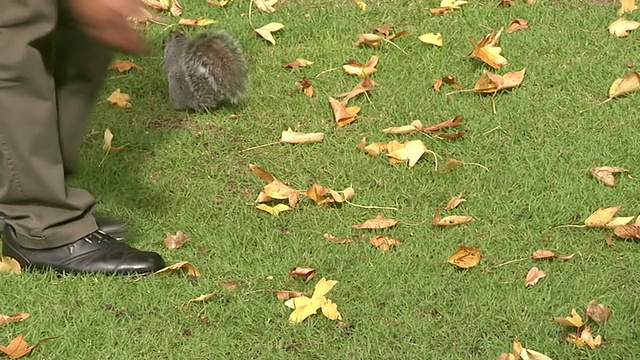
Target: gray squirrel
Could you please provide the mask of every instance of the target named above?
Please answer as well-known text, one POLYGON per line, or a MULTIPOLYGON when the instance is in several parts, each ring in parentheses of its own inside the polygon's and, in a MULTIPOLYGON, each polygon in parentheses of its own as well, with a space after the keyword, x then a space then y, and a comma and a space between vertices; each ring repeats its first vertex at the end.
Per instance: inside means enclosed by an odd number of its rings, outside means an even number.
POLYGON ((184 31, 178 30, 170 32, 163 42, 164 52, 164 69, 167 74, 169 85, 169 95, 171 106, 177 110, 195 110, 216 108, 223 101, 236 105, 245 101, 248 83, 248 73, 247 64, 242 50, 237 41, 224 31, 206 32, 189 39, 184 31))

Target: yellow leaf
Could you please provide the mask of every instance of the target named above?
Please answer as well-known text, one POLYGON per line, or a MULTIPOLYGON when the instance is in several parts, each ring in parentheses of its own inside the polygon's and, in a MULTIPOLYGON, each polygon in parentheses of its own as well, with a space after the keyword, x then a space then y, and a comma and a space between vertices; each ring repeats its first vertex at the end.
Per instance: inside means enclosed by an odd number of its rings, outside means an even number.
POLYGON ((502 35, 504 28, 501 28, 498 32, 494 31, 484 37, 477 43, 472 41, 474 48, 472 52, 467 56, 481 60, 493 68, 498 69, 502 66, 508 65, 508 61, 500 54, 502 50, 497 44, 501 35, 502 35))
POLYGON ((315 299, 310 299, 304 296, 291 299, 284 303, 287 306, 295 310, 290 314, 289 321, 294 324, 299 324, 307 318, 317 312, 321 305, 319 301, 315 299))
POLYGON ((638 9, 637 8, 635 0, 620 0, 621 6, 617 13, 618 16, 622 16, 625 13, 629 13, 634 11, 638 9))
POLYGON ((359 8, 363 11, 366 11, 367 9, 367 4, 360 0, 354 0, 354 1, 359 8))
POLYGON ((408 167, 413 167, 422 156, 428 150, 424 144, 421 140, 412 140, 404 143, 403 147, 387 153, 387 156, 391 158, 390 161, 392 164, 396 162, 408 162, 408 167))
POLYGON ((270 42, 273 45, 277 44, 276 43, 272 33, 280 30, 284 28, 285 26, 284 24, 275 22, 272 22, 260 28, 256 29, 254 29, 254 31, 266 40, 270 42))
POLYGON ((619 18, 611 23, 608 28, 610 34, 620 38, 629 36, 629 31, 637 30, 640 26, 640 22, 629 20, 623 18, 619 18))
POLYGON ((276 11, 276 9, 272 6, 274 5, 279 1, 277 0, 252 0, 255 5, 258 9, 258 10, 263 12, 272 13, 276 11))
POLYGON ((324 276, 323 278, 319 280, 314 289, 314 293, 312 294, 312 298, 316 298, 321 296, 325 296, 338 282, 333 280, 327 280, 324 276))
POLYGON ((600 208, 590 215, 584 222, 585 226, 590 227, 604 227, 608 223, 613 220, 614 217, 621 207, 622 206, 613 206, 615 207, 600 208))
POLYGON ((428 33, 418 36, 418 40, 424 43, 441 47, 443 46, 443 36, 439 33, 436 34, 432 33, 428 33))
POLYGON ((206 293, 208 294, 203 294, 195 298, 188 301, 187 304, 194 302, 203 302, 208 300, 212 297, 216 295, 218 293, 206 293))
POLYGON ((169 10, 172 15, 176 17, 178 17, 182 15, 182 7, 180 3, 176 0, 171 0, 171 6, 169 10))
POLYGON ((569 342, 582 347, 588 346, 590 349, 594 349, 597 347, 601 346, 602 339, 600 335, 594 338, 591 332, 590 328, 591 327, 587 325, 581 332, 579 337, 573 333, 569 334, 565 339, 569 342))
POLYGON ((377 71, 376 66, 380 56, 373 55, 367 63, 363 65, 358 62, 354 60, 350 60, 344 63, 342 67, 345 72, 350 75, 355 75, 361 77, 366 77, 376 72, 377 71))
POLYGON ((579 328, 583 326, 585 324, 584 323, 581 317, 576 311, 575 309, 572 309, 571 314, 568 316, 563 318, 557 317, 553 320, 560 324, 566 326, 579 328))
POLYGON ((166 267, 155 272, 155 274, 158 274, 174 272, 181 270, 185 272, 190 276, 195 277, 199 277, 202 275, 197 268, 188 261, 181 261, 166 267))
POLYGON ((293 61, 287 64, 281 66, 284 68, 290 68, 297 69, 301 67, 311 66, 314 62, 300 58, 298 58, 293 61))
POLYGON ((341 314, 340 313, 337 308, 337 304, 333 303, 331 300, 327 299, 327 302, 321 306, 322 311, 323 315, 331 320, 342 320, 341 314))
POLYGON ((610 221, 606 224, 605 223, 604 228, 610 229, 614 229, 620 226, 627 225, 627 224, 635 219, 635 215, 630 217, 615 217, 610 221))
POLYGON ((388 134, 411 134, 416 133, 422 130, 423 126, 422 122, 419 120, 415 120, 409 125, 402 126, 396 127, 391 127, 383 129, 382 132, 388 134))
POLYGON ((311 133, 295 132, 290 128, 287 130, 282 132, 281 138, 281 142, 285 143, 294 144, 303 144, 308 143, 319 142, 324 139, 324 133, 311 133))
POLYGON ((104 133, 104 143, 102 148, 106 153, 122 150, 126 145, 127 144, 115 147, 112 146, 112 143, 114 136, 110 130, 111 129, 107 128, 104 133))
POLYGON ((0 259, 0 273, 5 273, 20 274, 21 272, 21 266, 18 261, 10 257, 6 256, 1 256, 0 259))
POLYGON ((359 106, 355 106, 347 107, 348 99, 341 102, 337 100, 332 97, 329 97, 329 101, 333 111, 334 119, 339 127, 343 127, 353 122, 357 119, 357 115, 361 109, 359 106))
POLYGON ((280 213, 284 211, 292 210, 292 208, 285 204, 278 204, 272 207, 266 204, 257 204, 256 208, 267 212, 275 216, 279 216, 280 213))
POLYGON ((335 202, 341 203, 350 199, 355 195, 354 189, 351 187, 349 187, 344 190, 340 192, 334 190, 324 186, 318 184, 314 184, 306 191, 305 195, 316 202, 317 205, 322 205, 326 203, 330 203, 335 202))
POLYGON ((463 269, 474 267, 480 262, 482 256, 477 247, 471 247, 460 245, 457 250, 448 260, 448 262, 460 268, 465 268, 463 269))
POLYGON ((114 62, 107 68, 110 69, 116 69, 120 72, 125 72, 130 70, 134 68, 140 71, 143 71, 144 69, 143 67, 132 62, 125 60, 119 60, 114 62))
POLYGON ((269 183, 263 187, 255 202, 260 203, 277 199, 282 200, 287 199, 291 208, 295 207, 299 199, 300 192, 286 185, 266 171, 253 164, 249 164, 250 168, 257 176, 269 183))
POLYGON ((631 71, 624 76, 626 77, 616 79, 612 84, 609 89, 609 98, 613 98, 627 94, 635 91, 640 89, 640 73, 633 71, 631 71))
POLYGON ((194 19, 182 18, 178 21, 178 25, 185 26, 192 26, 203 27, 211 25, 216 23, 217 21, 211 19, 203 18, 205 17, 201 17, 194 19))
POLYGON ((121 108, 132 108, 132 104, 128 101, 132 99, 131 98, 128 94, 123 93, 122 94, 120 89, 116 89, 107 99, 107 103, 108 102, 121 108))

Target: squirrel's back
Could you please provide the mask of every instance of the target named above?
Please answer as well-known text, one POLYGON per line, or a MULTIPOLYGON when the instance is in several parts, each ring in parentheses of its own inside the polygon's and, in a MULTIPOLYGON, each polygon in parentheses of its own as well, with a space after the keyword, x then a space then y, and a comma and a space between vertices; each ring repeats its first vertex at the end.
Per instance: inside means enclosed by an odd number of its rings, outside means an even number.
POLYGON ((175 107, 198 108, 214 108, 222 101, 227 101, 232 104, 238 104, 246 98, 248 82, 248 73, 247 64, 242 50, 238 42, 227 33, 222 31, 200 33, 192 39, 187 39, 185 33, 170 34, 165 45, 165 65, 169 76, 170 88, 170 97, 175 107), (175 94, 175 92, 183 92, 188 89, 189 94, 175 94), (182 106, 176 106, 174 99, 178 99, 182 106), (184 96, 190 96, 193 98, 184 100, 184 96))

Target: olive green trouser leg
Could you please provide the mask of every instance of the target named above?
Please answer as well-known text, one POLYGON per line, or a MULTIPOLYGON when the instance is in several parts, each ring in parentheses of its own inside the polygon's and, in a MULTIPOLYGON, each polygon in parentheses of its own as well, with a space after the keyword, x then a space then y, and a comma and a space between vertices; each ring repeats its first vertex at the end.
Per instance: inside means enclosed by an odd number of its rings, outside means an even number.
POLYGON ((65 169, 73 167, 95 96, 102 83, 111 54, 87 39, 68 22, 65 13, 59 13, 58 1, 46 0, 4 0, 0 14, 0 112, 0 212, 6 216, 6 222, 15 228, 20 245, 34 249, 55 247, 70 243, 96 230, 97 226, 91 213, 95 205, 95 198, 85 190, 67 187, 65 181, 65 169))

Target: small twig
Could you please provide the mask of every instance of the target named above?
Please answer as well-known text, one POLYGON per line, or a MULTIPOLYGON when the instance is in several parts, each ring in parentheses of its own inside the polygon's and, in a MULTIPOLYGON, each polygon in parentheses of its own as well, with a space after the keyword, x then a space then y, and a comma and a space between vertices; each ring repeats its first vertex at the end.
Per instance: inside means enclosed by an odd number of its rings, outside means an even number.
POLYGON ((434 157, 435 165, 435 169, 437 172, 438 168, 438 163, 437 154, 434 152, 430 150, 427 150, 428 153, 432 153, 430 154, 434 157))
POLYGON ((253 150, 260 148, 266 147, 274 145, 279 144, 282 142, 280 141, 276 141, 278 142, 273 142, 271 143, 254 146, 240 151, 238 152, 241 153, 248 151, 253 150))
POLYGON ((317 78, 325 73, 327 73, 333 71, 341 69, 339 67, 337 68, 333 68, 325 70, 316 75, 315 78, 317 78))
POLYGON ((252 29, 255 29, 252 23, 252 12, 253 0, 249 0, 248 18, 249 23, 252 29))
POLYGON ((355 207, 367 209, 374 209, 393 210, 398 210, 397 208, 393 207, 375 206, 370 206, 360 205, 352 203, 347 200, 343 201, 350 205, 355 207))
POLYGON ((491 171, 488 168, 482 165, 477 163, 463 162, 461 163, 464 165, 472 165, 480 167, 486 170, 487 171, 491 171))
POLYGON ((494 266, 494 268, 495 268, 507 265, 513 263, 530 259, 530 257, 526 257, 524 258, 516 259, 508 261, 498 265, 494 266))
POLYGON ((562 225, 554 227, 554 229, 563 228, 584 228, 587 226, 585 225, 575 225, 571 224, 569 225, 562 225))
POLYGON ((495 128, 489 130, 482 134, 485 135, 486 135, 501 128, 500 126, 498 126, 494 127, 495 128))
POLYGON ((406 55, 409 56, 408 53, 407 53, 401 48, 390 40, 382 38, 384 39, 382 40, 389 43, 401 51, 406 55))
POLYGON ((496 115, 497 113, 496 105, 495 101, 495 97, 497 93, 498 92, 494 92, 494 93, 491 99, 492 104, 493 114, 496 115))
POLYGON ((450 92, 445 94, 447 96, 459 93, 468 92, 474 92, 477 90, 473 89, 461 89, 463 90, 458 90, 450 92))

